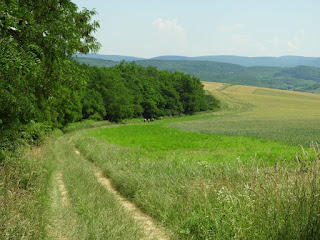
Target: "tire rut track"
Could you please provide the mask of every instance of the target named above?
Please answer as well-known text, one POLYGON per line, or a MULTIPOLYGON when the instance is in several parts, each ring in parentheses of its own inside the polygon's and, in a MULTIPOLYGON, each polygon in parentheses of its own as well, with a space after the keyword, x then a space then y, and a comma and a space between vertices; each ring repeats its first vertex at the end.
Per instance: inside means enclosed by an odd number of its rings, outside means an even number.
POLYGON ((66 187, 63 181, 63 177, 61 171, 55 174, 54 181, 55 185, 52 191, 51 215, 50 222, 48 226, 48 239, 56 239, 67 240, 72 239, 70 232, 64 227, 66 223, 66 217, 70 217, 70 214, 65 214, 69 212, 71 206, 66 187))
MULTIPOLYGON (((49 220, 47 228, 48 230, 48 239, 61 239, 65 240, 78 239, 76 235, 77 233, 75 230, 78 225, 78 217, 73 208, 72 199, 70 198, 67 186, 64 180, 63 163, 64 156, 59 153, 53 151, 53 152, 51 157, 56 161, 57 167, 54 172, 51 181, 52 187, 50 195, 51 200, 50 209, 49 220)), ((59 139, 61 142, 61 136, 53 147, 54 150, 59 149, 59 139)), ((68 142, 69 144, 70 138, 68 142)))
MULTIPOLYGON (((113 187, 110 178, 105 177, 103 173, 98 167, 94 166, 94 173, 97 180, 108 192, 112 193, 121 204, 129 213, 133 219, 140 223, 146 236, 141 240, 149 240, 153 239, 164 240, 169 240, 168 235, 165 230, 157 226, 154 219, 144 213, 133 203, 128 200, 124 197, 113 187)), ((79 150, 75 149, 75 153, 78 155, 82 154, 79 151, 79 150)))
POLYGON ((62 174, 63 173, 58 173, 57 176, 57 181, 59 189, 61 195, 62 203, 65 207, 69 207, 70 206, 70 202, 68 197, 68 193, 65 185, 63 181, 62 174))

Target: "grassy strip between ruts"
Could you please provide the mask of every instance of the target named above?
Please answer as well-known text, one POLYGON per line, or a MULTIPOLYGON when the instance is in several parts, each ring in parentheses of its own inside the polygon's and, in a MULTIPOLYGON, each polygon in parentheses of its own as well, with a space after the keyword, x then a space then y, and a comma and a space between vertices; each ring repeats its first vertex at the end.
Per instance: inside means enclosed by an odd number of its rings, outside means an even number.
POLYGON ((319 221, 320 205, 318 198, 320 192, 318 175, 320 164, 317 155, 320 151, 317 147, 308 150, 310 154, 297 147, 254 138, 242 137, 214 136, 203 134, 182 132, 168 127, 161 123, 125 126, 111 129, 103 129, 83 132, 74 139, 75 143, 85 156, 99 166, 112 180, 121 193, 130 198, 145 211, 167 226, 180 239, 280 239, 314 239, 320 236, 320 226, 319 221), (295 152, 301 152, 296 157, 295 152))

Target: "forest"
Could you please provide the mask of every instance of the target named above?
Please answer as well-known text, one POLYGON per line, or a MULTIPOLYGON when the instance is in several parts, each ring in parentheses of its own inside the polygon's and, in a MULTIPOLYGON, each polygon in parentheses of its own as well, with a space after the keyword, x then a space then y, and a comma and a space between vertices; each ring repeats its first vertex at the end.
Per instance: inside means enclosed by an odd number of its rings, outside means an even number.
POLYGON ((0 6, 0 130, 0 149, 12 149, 26 142, 31 144, 37 142, 41 135, 53 128, 61 128, 69 123, 85 119, 106 120, 118 122, 126 118, 142 117, 147 118, 155 118, 166 115, 173 116, 181 114, 191 114, 195 112, 216 108, 219 102, 210 95, 205 93, 200 79, 180 72, 173 72, 159 71, 154 67, 142 67, 135 64, 122 62, 118 65, 111 68, 103 68, 81 65, 71 57, 77 53, 85 53, 97 51, 100 46, 92 34, 99 28, 99 24, 91 19, 96 12, 87 10, 78 11, 77 6, 70 1, 49 1, 45 4, 39 1, 14 1, 1 1, 0 6))
POLYGON ((210 94, 205 94, 200 79, 180 72, 159 71, 154 67, 150 66, 146 68, 135 64, 134 62, 130 63, 121 62, 120 64, 110 68, 91 67, 84 65, 80 66, 88 77, 87 85, 82 102, 82 116, 84 119, 91 118, 99 120, 105 119, 117 122, 127 118, 156 118, 162 116, 174 116, 182 114, 191 114, 195 112, 207 110, 213 110, 219 106, 219 102, 210 94))

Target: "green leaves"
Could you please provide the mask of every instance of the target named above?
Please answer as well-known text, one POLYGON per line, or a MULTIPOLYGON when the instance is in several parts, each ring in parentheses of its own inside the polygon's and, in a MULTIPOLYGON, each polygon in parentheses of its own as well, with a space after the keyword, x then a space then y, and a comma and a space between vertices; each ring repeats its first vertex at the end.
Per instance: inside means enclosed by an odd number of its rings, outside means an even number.
POLYGON ((200 79, 178 72, 172 73, 165 71, 159 71, 152 66, 145 68, 133 63, 128 63, 122 62, 118 65, 111 68, 104 68, 81 66, 86 69, 89 76, 88 85, 83 102, 83 112, 84 118, 90 118, 91 115, 99 114, 102 118, 114 121, 120 121, 125 118, 139 117, 150 118, 155 118, 166 115, 192 114, 196 111, 212 109, 211 105, 216 100, 212 97, 206 97, 200 79), (106 110, 105 114, 101 111, 102 107, 106 110), (103 101, 103 107, 99 106, 103 101))
POLYGON ((65 123, 76 121, 82 118, 82 109, 81 100, 83 90, 86 86, 86 78, 84 72, 80 71, 77 64, 71 61, 71 55, 78 52, 96 51, 100 46, 91 34, 100 26, 96 21, 91 22, 91 17, 96 12, 85 9, 79 12, 77 6, 69 0, 27 0, 23 1, 13 0, 0 1, 0 117, 1 121, 0 130, 0 142, 4 137, 4 129, 18 129, 22 125, 32 121, 39 122, 47 122, 56 127, 62 127, 65 123))

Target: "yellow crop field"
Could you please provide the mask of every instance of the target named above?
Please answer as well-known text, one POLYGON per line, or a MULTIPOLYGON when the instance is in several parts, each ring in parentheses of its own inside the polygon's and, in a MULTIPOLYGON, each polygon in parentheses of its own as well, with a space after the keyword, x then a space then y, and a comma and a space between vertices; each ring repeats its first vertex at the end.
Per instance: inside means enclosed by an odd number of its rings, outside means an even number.
POLYGON ((305 93, 281 90, 246 86, 207 82, 203 82, 205 90, 208 91, 221 101, 222 110, 212 114, 213 118, 175 123, 171 125, 182 130, 217 134, 238 135, 259 137, 301 145, 308 145, 313 142, 320 142, 320 94, 305 93))

